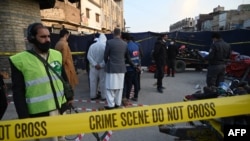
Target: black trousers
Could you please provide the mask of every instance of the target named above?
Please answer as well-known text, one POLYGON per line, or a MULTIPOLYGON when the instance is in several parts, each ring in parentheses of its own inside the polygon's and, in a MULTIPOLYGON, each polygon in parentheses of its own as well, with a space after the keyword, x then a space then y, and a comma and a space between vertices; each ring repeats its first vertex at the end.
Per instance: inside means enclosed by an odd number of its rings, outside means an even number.
POLYGON ((167 75, 171 75, 169 74, 174 75, 175 73, 175 59, 170 59, 168 60, 167 71, 167 75))
POLYGON ((139 93, 138 86, 138 73, 135 71, 127 71, 125 74, 125 88, 124 86, 125 92, 125 97, 128 99, 130 99, 130 94, 133 84, 134 86, 134 98, 138 98, 138 91, 139 93))
POLYGON ((141 72, 137 72, 138 77, 137 75, 138 85, 138 91, 140 91, 141 87, 140 79, 141 75, 141 72))
POLYGON ((156 72, 157 84, 157 88, 162 88, 162 80, 164 76, 164 71, 165 65, 160 65, 156 64, 156 72))
POLYGON ((4 88, 2 87, 4 86, 0 86, 0 120, 1 120, 6 110, 8 105, 7 100, 7 99, 4 88))
POLYGON ((206 81, 208 87, 213 86, 214 86, 218 87, 220 82, 224 82, 225 73, 226 65, 222 64, 220 65, 212 65, 208 66, 207 72, 206 81))

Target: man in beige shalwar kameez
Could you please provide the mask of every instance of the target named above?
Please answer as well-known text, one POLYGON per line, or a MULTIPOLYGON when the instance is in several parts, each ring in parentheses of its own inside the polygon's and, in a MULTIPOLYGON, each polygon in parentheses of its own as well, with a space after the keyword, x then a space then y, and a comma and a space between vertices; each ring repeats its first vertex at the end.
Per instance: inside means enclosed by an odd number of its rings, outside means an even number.
POLYGON ((70 32, 68 30, 64 29, 63 28, 60 32, 60 38, 55 47, 55 49, 61 52, 62 54, 63 60, 63 64, 65 69, 66 75, 67 73, 68 80, 73 89, 75 88, 75 87, 79 82, 77 74, 75 70, 74 63, 73 65, 73 60, 70 48, 67 41, 70 35, 70 32))

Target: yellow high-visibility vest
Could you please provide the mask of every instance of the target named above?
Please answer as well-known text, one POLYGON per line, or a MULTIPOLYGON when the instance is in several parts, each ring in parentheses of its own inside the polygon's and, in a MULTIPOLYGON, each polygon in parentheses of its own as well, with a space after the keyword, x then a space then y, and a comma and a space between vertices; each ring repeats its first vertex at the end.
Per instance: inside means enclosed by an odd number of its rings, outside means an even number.
MULTIPOLYGON (((30 114, 35 114, 49 111, 57 109, 56 108, 56 106, 54 97, 52 89, 50 84, 50 80, 47 73, 44 65, 37 57, 30 53, 26 51, 22 52, 10 57, 10 59, 16 68, 21 71, 24 77, 26 93, 25 92, 26 101, 28 108, 30 114)), ((54 87, 56 92, 57 99, 60 107, 63 103, 67 102, 65 96, 64 98, 63 88, 63 84, 53 71, 49 69, 50 74, 52 78, 54 87)), ((62 66, 62 57, 61 53, 55 50, 51 49, 49 51, 48 63, 60 74, 61 74, 62 66)))

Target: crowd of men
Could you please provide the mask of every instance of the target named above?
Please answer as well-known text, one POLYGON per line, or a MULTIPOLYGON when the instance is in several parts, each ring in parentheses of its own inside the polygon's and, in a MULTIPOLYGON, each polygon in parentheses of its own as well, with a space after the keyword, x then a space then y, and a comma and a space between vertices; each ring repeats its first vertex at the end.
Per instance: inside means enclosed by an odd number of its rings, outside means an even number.
MULTIPOLYGON (((27 35, 27 39, 31 46, 31 50, 21 52, 9 58, 11 69, 11 74, 13 98, 18 117, 19 119, 48 116, 55 116, 61 114, 65 114, 60 112, 64 105, 68 106, 72 104, 74 96, 66 98, 64 94, 64 83, 59 79, 55 73, 60 74, 73 88, 78 84, 78 80, 74 66, 70 48, 67 41, 70 35, 69 30, 62 29, 60 33, 60 39, 56 45, 55 49, 51 49, 50 32, 42 23, 33 23, 28 26, 27 35), (53 67, 53 71, 49 68, 53 67), (42 62, 40 58, 44 60, 42 62)), ((90 88, 90 96, 91 100, 101 99, 108 102, 104 109, 114 109, 127 104, 130 100, 134 101, 138 101, 140 88, 141 60, 143 56, 143 52, 139 43, 135 42, 129 33, 123 33, 120 28, 115 28, 113 32, 113 38, 108 40, 104 33, 99 33, 90 45, 87 52, 89 84, 90 88), (132 87, 135 94, 131 96, 132 87), (100 91, 100 97, 98 94, 100 91)), ((212 34, 213 43, 208 57, 209 65, 207 76, 207 86, 218 86, 220 82, 224 82, 225 60, 229 58, 231 50, 230 46, 222 40, 219 33, 212 34)), ((168 34, 162 34, 155 43, 153 56, 157 67, 157 91, 163 94, 163 89, 162 80, 164 76, 164 70, 166 65, 169 67, 167 75, 174 77, 174 68, 175 58, 178 52, 177 48, 173 40, 167 46, 168 34)), ((5 86, 1 77, 1 105, 1 118, 7 107, 6 99, 4 89, 5 86)), ((54 137, 50 140, 64 140, 64 137, 54 137)))
POLYGON ((89 64, 89 76, 88 74, 90 85, 90 96, 91 100, 100 99, 107 102, 107 106, 104 107, 107 109, 112 109, 120 107, 121 105, 129 102, 129 100, 138 101, 138 95, 140 87, 140 72, 142 53, 141 49, 138 43, 134 42, 132 37, 127 33, 122 33, 120 29, 116 28, 113 33, 113 39, 107 40, 105 34, 101 33, 96 35, 94 40, 95 42, 90 45, 87 52, 87 57, 89 64), (132 98, 130 94, 133 86, 134 94, 132 98))

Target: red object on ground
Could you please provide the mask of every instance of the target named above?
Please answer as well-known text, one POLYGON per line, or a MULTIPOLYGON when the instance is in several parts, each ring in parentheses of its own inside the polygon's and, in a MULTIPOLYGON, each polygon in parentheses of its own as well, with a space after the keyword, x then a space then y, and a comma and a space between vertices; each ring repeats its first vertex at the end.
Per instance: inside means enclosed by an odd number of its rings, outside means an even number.
MULTIPOLYGON (((155 72, 156 70, 156 65, 151 65, 148 67, 148 71, 151 72, 155 72)), ((164 71, 164 73, 167 73, 167 68, 169 67, 165 66, 164 71)))
MULTIPOLYGON (((250 57, 246 56, 241 56, 239 53, 233 52, 230 57, 231 61, 231 63, 226 66, 226 72, 228 76, 239 78, 243 77, 246 71, 250 66, 250 57)), ((249 73, 247 77, 250 78, 250 74, 249 73)))

